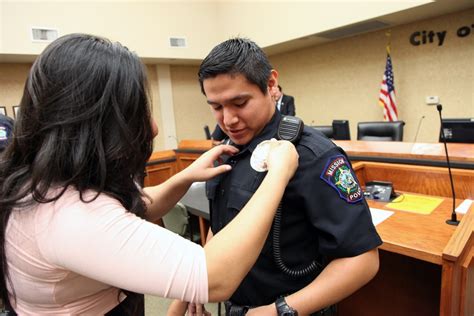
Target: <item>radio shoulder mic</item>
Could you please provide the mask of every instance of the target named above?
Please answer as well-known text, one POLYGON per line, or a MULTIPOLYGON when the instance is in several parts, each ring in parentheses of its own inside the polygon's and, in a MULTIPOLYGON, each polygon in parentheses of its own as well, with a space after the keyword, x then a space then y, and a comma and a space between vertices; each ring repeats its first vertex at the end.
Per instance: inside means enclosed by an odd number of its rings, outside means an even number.
POLYGON ((459 220, 457 220, 457 215, 455 211, 455 193, 452 174, 451 169, 446 140, 443 126, 442 113, 441 115, 442 110, 442 106, 441 104, 437 104, 437 109, 439 114, 440 122, 440 127, 441 125, 440 131, 444 146, 449 175, 450 182, 451 186, 452 196, 452 209, 451 218, 447 220, 446 221, 447 224, 452 225, 457 225, 459 224, 459 220))

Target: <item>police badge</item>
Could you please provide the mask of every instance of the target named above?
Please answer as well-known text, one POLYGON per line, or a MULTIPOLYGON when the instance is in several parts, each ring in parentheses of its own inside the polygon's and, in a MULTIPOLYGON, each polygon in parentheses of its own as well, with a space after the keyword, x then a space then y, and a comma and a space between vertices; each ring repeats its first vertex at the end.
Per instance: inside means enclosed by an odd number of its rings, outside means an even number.
POLYGON ((275 139, 270 139, 272 140, 267 140, 262 142, 257 145, 252 154, 250 160, 250 164, 252 168, 258 172, 263 172, 267 171, 267 166, 266 164, 267 158, 271 148, 271 142, 275 141, 275 139))
POLYGON ((341 155, 329 157, 327 164, 320 177, 323 180, 335 189, 338 193, 340 197, 350 203, 355 203, 361 201, 363 197, 362 191, 350 166, 350 165, 345 156, 341 155))

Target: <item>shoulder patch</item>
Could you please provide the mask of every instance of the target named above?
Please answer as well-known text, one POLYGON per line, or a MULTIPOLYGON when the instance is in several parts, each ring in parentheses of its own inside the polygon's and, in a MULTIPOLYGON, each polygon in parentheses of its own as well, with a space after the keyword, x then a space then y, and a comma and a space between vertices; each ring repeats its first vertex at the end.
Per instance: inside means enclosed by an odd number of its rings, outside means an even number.
POLYGON ((355 203, 361 201, 363 197, 362 191, 351 167, 345 156, 340 155, 330 157, 320 177, 323 180, 335 189, 338 193, 340 197, 349 203, 355 203))

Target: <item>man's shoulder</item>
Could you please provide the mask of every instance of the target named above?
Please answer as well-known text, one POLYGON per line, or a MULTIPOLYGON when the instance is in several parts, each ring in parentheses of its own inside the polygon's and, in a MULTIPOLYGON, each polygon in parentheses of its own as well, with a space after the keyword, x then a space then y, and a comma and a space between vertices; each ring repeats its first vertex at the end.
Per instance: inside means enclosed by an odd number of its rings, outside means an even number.
POLYGON ((337 147, 334 143, 318 130, 305 125, 302 136, 299 142, 299 145, 306 149, 310 151, 311 154, 316 156, 312 158, 318 158, 322 156, 327 152, 333 149, 336 149, 337 147))
POLYGON ((288 100, 292 100, 295 98, 293 96, 289 95, 283 94, 283 99, 288 100))

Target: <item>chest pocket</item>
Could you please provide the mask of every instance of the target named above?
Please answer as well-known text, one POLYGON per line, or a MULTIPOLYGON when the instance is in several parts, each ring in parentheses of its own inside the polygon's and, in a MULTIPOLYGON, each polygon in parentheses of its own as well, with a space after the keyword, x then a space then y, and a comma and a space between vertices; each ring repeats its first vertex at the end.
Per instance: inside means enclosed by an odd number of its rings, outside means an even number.
MULTIPOLYGON (((231 186, 229 193, 229 197, 227 202, 227 206, 228 214, 231 218, 227 219, 229 220, 234 218, 241 211, 251 198, 256 191, 249 191, 240 187, 235 186, 231 186)), ((272 253, 272 239, 269 235, 266 240, 261 252, 261 255, 268 257, 273 258, 272 253)))
POLYGON ((228 198, 227 203, 227 209, 231 209, 235 210, 240 211, 250 199, 257 190, 264 178, 266 173, 260 173, 250 169, 248 166, 249 169, 233 175, 231 179, 227 194, 228 198))
POLYGON ((237 212, 241 210, 246 204, 250 199, 254 193, 254 191, 250 191, 236 186, 232 186, 229 188, 229 192, 227 204, 227 208, 230 209, 237 211, 237 212))

